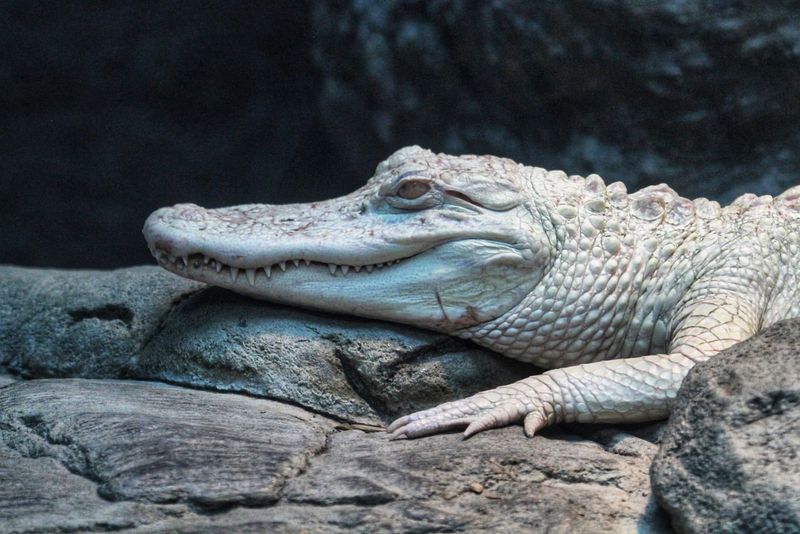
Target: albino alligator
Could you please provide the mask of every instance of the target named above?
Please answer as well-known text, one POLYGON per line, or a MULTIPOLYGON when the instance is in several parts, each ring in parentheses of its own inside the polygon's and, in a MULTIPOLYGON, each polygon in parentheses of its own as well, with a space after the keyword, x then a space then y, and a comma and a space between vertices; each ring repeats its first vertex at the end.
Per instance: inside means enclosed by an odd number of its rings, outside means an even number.
POLYGON ((777 197, 744 195, 725 208, 705 199, 686 200, 665 185, 651 186, 629 195, 621 182, 606 185, 596 174, 584 178, 527 166, 492 156, 447 156, 410 146, 397 152, 378 166, 373 179, 354 193, 328 201, 281 206, 255 204, 217 209, 182 204, 156 211, 148 219, 143 230, 153 255, 171 272, 259 298, 324 310, 410 324, 467 338, 507 356, 552 369, 543 374, 397 419, 388 429, 396 438, 415 437, 466 426, 465 435, 523 420, 526 435, 558 421, 617 422, 654 420, 665 417, 685 375, 693 365, 785 318, 800 316, 800 185, 777 197))

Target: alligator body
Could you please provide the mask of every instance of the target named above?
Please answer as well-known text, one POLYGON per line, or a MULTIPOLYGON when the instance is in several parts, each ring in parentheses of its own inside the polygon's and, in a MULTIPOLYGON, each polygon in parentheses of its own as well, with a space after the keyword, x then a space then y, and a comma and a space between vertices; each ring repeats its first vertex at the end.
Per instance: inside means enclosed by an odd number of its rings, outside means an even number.
POLYGON ((686 373, 697 363, 783 319, 800 315, 800 185, 776 197, 744 195, 725 208, 705 199, 687 200, 663 184, 628 194, 623 183, 606 184, 596 174, 584 178, 527 166, 492 156, 447 156, 408 146, 381 163, 365 187, 343 197, 315 203, 277 206, 256 204, 214 209, 185 204, 154 211, 143 228, 152 253, 163 267, 177 274, 268 300, 410 324, 466 338, 512 358, 528 361, 551 370, 518 382, 400 418, 389 427, 395 438, 410 438, 466 426, 465 435, 522 420, 527 436, 556 421, 621 422, 653 420, 665 417, 686 373))

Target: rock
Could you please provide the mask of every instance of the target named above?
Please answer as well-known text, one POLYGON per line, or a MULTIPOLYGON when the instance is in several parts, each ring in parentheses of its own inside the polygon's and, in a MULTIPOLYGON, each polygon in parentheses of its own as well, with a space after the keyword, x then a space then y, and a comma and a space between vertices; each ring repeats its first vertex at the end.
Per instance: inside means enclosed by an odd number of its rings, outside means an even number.
POLYGON ((668 532, 669 528, 649 495, 648 466, 657 446, 629 435, 626 439, 641 442, 641 454, 628 455, 615 453, 594 442, 551 429, 539 438, 525 439, 519 427, 513 426, 478 435, 465 441, 459 434, 436 435, 420 440, 388 441, 385 435, 347 431, 334 434, 325 453, 313 459, 307 471, 287 484, 283 495, 286 502, 319 506, 358 505, 376 508, 403 503, 411 504, 398 525, 378 523, 377 527, 404 531, 412 529, 427 530, 590 532, 668 532))
POLYGON ((398 325, 336 317, 273 305, 180 279, 153 266, 108 272, 62 272, 0 267, 0 361, 11 373, 0 378, 0 532, 97 531, 135 528, 142 532, 250 531, 323 532, 422 531, 548 529, 555 532, 607 529, 622 532, 666 532, 665 522, 650 496, 646 469, 655 450, 650 427, 621 431, 606 427, 581 429, 582 436, 553 428, 529 441, 517 426, 463 440, 455 433, 412 441, 389 441, 386 433, 364 433, 364 424, 378 425, 395 415, 531 374, 534 370, 459 340, 398 325), (76 379, 15 380, 48 376, 149 378, 222 391, 238 391, 279 399, 283 402, 141 381, 76 379), (301 407, 345 421, 338 423, 301 407))
POLYGON ((653 488, 659 503, 671 514, 673 527, 680 532, 800 532, 800 502, 797 489, 800 485, 800 350, 800 318, 776 324, 757 336, 737 345, 693 369, 683 384, 652 468, 653 488))
POLYGON ((0 494, 0 524, 27 531, 55 530, 62 520, 61 513, 68 511, 66 524, 73 530, 83 530, 102 523, 104 529, 129 527, 186 514, 192 508, 211 511, 237 506, 264 506, 278 501, 284 482, 304 469, 310 456, 324 449, 327 434, 333 430, 333 422, 294 407, 260 399, 198 391, 145 382, 69 380, 25 381, 0 389, 0 472, 4 473, 0 494))
POLYGON ((183 502, 210 509, 241 505, 263 505, 277 500, 285 479, 302 470, 308 456, 324 448, 326 434, 334 427, 331 421, 288 405, 237 395, 223 395, 146 382, 62 380, 37 380, 17 383, 0 390, 0 417, 5 445, 24 456, 52 458, 64 465, 68 470, 96 482, 98 495, 110 501, 134 500, 165 504, 183 502))
MULTIPOLYGON (((56 459, 45 457, 28 457, 0 444, 0 504, 0 533, 81 532, 130 529, 142 525, 165 520, 175 516, 174 505, 153 506, 146 503, 124 502, 111 502, 99 496, 95 482, 78 474, 74 474, 56 459)), ((9 436, 7 432, 2 431, 0 438, 9 436)))
POLYGON ((290 402, 352 422, 373 424, 453 398, 466 395, 532 374, 534 368, 507 359, 463 341, 398 325, 352 318, 342 318, 259 302, 218 288, 210 288, 188 298, 177 306, 163 322, 163 328, 141 352, 137 366, 139 376, 181 384, 244 392, 290 402))
POLYGON ((353 423, 379 425, 391 418, 531 375, 538 370, 460 340, 399 325, 325 315, 269 304, 179 278, 157 267, 143 267, 106 272, 88 271, 51 271, 0 267, 0 363, 13 373, 28 377, 138 378, 159 380, 221 391, 236 391, 285 401, 353 423))
POLYGON ((609 180, 625 180, 630 190, 665 181, 685 197, 705 196, 727 201, 744 192, 776 194, 795 184, 800 171, 800 106, 796 105, 800 76, 800 23, 795 6, 777 0, 721 7, 712 18, 703 3, 677 1, 655 2, 597 2, 581 0, 562 2, 418 2, 410 0, 375 2, 351 1, 314 3, 314 58, 324 77, 321 101, 324 122, 330 137, 357 175, 368 176, 376 163, 401 146, 415 144, 448 153, 489 153, 572 174, 598 173, 609 180))
POLYGON ((145 382, 63 379, 21 381, 0 390, 0 531, 19 532, 101 531, 137 528, 137 532, 300 532, 449 531, 470 530, 514 531, 540 529, 552 532, 668 532, 664 519, 649 497, 647 468, 657 446, 625 432, 605 430, 608 440, 635 443, 636 453, 620 454, 594 441, 551 428, 530 440, 515 426, 462 440, 458 434, 437 435, 423 440, 389 442, 387 434, 350 430, 322 417, 285 404, 233 394, 207 392, 145 382))
POLYGON ((150 339, 162 318, 177 301, 204 285, 176 277, 153 267, 137 267, 113 271, 63 271, 0 266, 0 366, 26 377, 116 377, 133 376, 132 359, 150 339))

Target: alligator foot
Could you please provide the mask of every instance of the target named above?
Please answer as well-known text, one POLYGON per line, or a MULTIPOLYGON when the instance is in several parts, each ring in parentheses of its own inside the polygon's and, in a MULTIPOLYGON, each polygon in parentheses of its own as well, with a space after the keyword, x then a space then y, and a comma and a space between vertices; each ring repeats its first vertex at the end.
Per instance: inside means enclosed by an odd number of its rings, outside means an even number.
POLYGON ((515 383, 479 393, 464 399, 445 403, 433 408, 414 413, 397 419, 386 430, 392 433, 391 439, 415 438, 459 428, 467 427, 463 434, 466 439, 479 432, 524 420, 524 431, 527 436, 532 437, 536 431, 554 422, 556 412, 554 408, 558 390, 557 386, 546 376, 540 374, 515 383))

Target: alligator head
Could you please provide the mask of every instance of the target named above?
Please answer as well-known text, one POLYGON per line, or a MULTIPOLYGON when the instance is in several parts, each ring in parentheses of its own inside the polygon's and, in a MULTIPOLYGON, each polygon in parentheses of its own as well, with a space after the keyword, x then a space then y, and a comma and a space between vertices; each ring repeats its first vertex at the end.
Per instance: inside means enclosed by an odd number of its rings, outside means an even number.
POLYGON ((381 163, 367 184, 349 195, 325 201, 286 205, 251 204, 210 210, 190 203, 157 210, 145 222, 144 233, 151 251, 163 267, 176 274, 263 299, 333 312, 382 319, 449 332, 495 319, 519 303, 541 279, 554 252, 553 227, 546 210, 536 204, 532 175, 540 170, 490 156, 445 156, 416 147, 403 148, 381 163))

